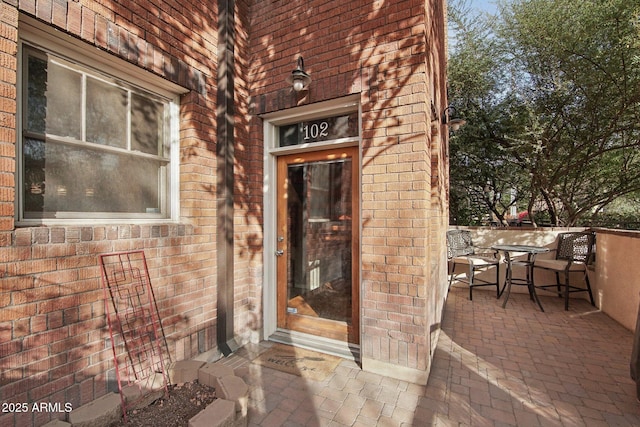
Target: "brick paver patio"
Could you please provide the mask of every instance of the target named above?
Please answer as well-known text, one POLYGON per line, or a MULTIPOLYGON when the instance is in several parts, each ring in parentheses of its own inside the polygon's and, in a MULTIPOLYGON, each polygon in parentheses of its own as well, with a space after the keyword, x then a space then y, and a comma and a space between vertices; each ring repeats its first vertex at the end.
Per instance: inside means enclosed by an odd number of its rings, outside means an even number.
POLYGON ((512 294, 505 310, 493 292, 481 291, 474 293, 474 301, 468 301, 468 289, 453 287, 449 295, 438 345, 428 385, 421 386, 361 371, 355 363, 345 359, 325 381, 317 382, 249 363, 258 353, 268 347, 270 342, 244 348, 223 362, 236 367, 250 387, 249 426, 465 426, 640 426, 640 406, 635 397, 635 385, 629 377, 629 362, 633 337, 632 333, 584 301, 573 301, 568 312, 564 311, 562 298, 543 296, 544 313, 524 294, 512 294))

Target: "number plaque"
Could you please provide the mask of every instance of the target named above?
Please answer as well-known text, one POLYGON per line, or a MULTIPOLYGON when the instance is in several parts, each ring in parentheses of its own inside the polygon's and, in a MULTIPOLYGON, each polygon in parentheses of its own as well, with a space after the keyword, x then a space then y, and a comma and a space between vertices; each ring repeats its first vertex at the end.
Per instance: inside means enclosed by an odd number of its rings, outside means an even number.
POLYGON ((355 112, 350 114, 324 118, 316 120, 300 122, 293 124, 279 127, 279 146, 283 147, 311 143, 321 142, 343 138, 358 137, 358 114, 355 112))

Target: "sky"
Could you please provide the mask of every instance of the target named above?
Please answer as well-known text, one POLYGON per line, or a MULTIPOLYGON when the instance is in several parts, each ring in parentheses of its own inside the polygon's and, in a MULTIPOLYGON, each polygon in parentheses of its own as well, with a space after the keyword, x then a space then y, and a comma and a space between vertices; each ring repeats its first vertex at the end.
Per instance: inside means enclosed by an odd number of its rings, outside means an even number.
MULTIPOLYGON (((466 0, 466 3, 471 9, 475 10, 478 14, 485 13, 493 14, 497 12, 497 8, 496 3, 499 0, 466 0)), ((455 42, 455 32, 449 27, 449 35, 448 33, 450 48, 455 42)), ((459 0, 464 2, 465 0, 459 0)))
POLYGON ((472 7, 481 11, 485 11, 491 13, 492 13, 496 11, 495 0, 470 0, 469 3, 472 7))

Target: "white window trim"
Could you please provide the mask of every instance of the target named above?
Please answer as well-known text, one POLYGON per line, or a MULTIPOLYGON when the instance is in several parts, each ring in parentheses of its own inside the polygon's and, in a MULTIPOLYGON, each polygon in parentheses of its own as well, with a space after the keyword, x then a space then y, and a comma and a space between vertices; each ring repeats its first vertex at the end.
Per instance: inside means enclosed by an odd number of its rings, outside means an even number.
MULTIPOLYGON (((169 108, 169 166, 168 193, 170 199, 166 202, 167 216, 162 218, 154 218, 141 214, 117 214, 112 217, 108 215, 98 218, 92 216, 72 218, 24 218, 23 203, 23 182, 22 123, 17 123, 17 132, 16 161, 18 168, 16 175, 16 199, 15 220, 16 226, 53 225, 62 225, 129 224, 145 224, 175 222, 179 220, 180 205, 179 180, 180 161, 179 150, 179 97, 188 90, 124 60, 118 58, 56 29, 48 26, 32 18, 21 14, 19 18, 19 54, 21 58, 23 45, 27 45, 47 51, 92 70, 98 75, 102 73, 111 79, 119 80, 126 86, 133 86, 167 100, 169 108)), ((22 65, 20 60, 17 75, 17 111, 22 111, 23 84, 22 65)), ((166 193, 161 196, 166 198, 166 193)))

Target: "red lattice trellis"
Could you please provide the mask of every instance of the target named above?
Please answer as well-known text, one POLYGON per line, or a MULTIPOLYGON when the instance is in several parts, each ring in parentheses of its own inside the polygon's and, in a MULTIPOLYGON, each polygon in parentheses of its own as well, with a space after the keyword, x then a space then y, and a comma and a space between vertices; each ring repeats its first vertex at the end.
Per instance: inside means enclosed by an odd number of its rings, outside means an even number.
POLYGON ((126 402, 123 387, 138 387, 141 400, 149 388, 158 389, 158 376, 162 378, 162 386, 166 395, 168 381, 165 367, 169 361, 165 341, 149 276, 147 265, 143 250, 100 255, 105 305, 114 359, 116 376, 125 420, 128 406, 135 406, 136 401, 126 402))

